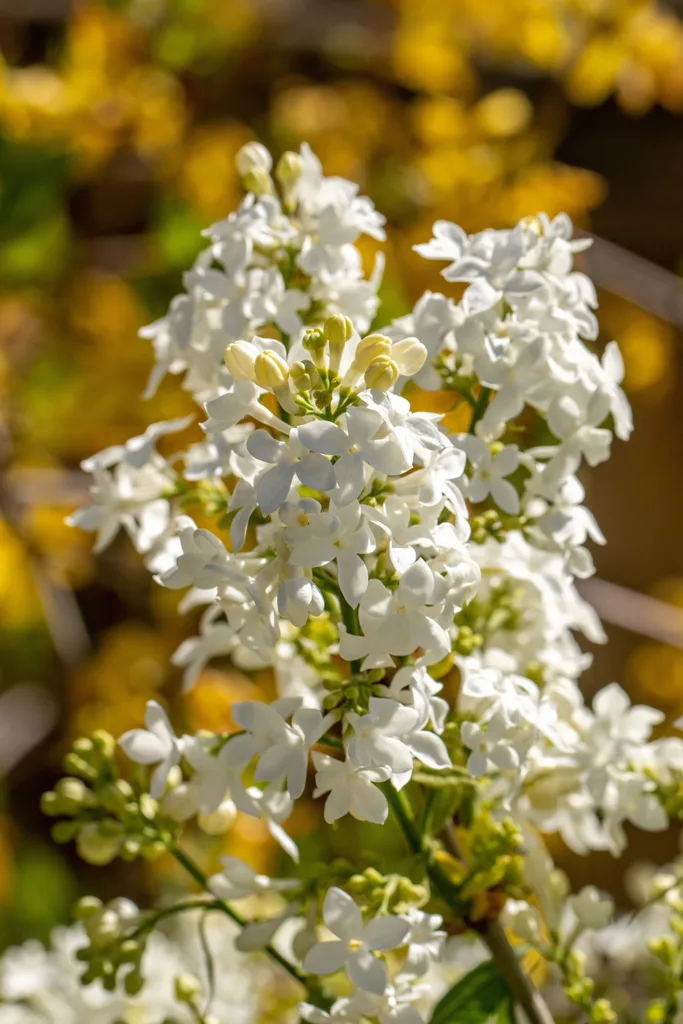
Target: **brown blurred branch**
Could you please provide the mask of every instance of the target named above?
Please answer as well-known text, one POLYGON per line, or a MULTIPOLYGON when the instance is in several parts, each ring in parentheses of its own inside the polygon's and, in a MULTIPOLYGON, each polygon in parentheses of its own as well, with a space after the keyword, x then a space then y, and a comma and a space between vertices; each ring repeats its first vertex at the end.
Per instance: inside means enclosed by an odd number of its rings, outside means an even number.
POLYGON ((604 621, 659 642, 683 649, 683 609, 616 584, 597 578, 578 581, 577 586, 585 600, 589 602, 604 621))
POLYGON ((600 288, 627 300, 648 312, 667 321, 683 327, 683 283, 677 275, 611 242, 587 232, 577 230, 576 235, 593 238, 593 245, 583 256, 589 274, 600 288))
POLYGON ((28 558, 32 573, 55 650, 65 667, 72 668, 79 664, 91 650, 90 640, 79 608, 71 589, 54 579, 46 565, 43 553, 27 533, 23 525, 22 503, 11 485, 10 474, 12 451, 12 440, 7 424, 0 420, 0 514, 19 541, 28 558))

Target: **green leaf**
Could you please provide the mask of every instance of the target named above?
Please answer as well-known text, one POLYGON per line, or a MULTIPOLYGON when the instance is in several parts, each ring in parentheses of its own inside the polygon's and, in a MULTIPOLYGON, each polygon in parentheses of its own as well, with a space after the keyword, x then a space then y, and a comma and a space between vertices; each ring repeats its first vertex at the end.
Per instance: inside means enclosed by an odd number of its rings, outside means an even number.
POLYGON ((462 978, 444 995, 435 1008, 429 1024, 482 1024, 499 1011, 502 1005, 510 1001, 509 992, 493 961, 489 960, 479 965, 462 978))
POLYGON ((510 995, 501 1003, 496 1016, 496 1024, 516 1024, 516 1020, 514 1010, 514 1001, 510 995))

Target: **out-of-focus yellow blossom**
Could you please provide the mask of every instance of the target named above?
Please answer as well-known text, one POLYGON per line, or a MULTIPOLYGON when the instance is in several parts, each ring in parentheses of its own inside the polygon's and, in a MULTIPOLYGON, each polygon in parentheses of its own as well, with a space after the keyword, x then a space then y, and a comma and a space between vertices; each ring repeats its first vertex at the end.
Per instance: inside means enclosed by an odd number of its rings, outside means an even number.
POLYGON ((638 308, 628 301, 605 294, 601 299, 601 318, 604 334, 618 338, 625 364, 625 386, 630 393, 647 392, 649 400, 660 400, 674 389, 678 380, 677 363, 678 341, 675 330, 670 324, 638 308))
POLYGON ((147 701, 156 698, 172 672, 168 663, 174 646, 174 638, 164 634, 160 629, 148 627, 130 621, 113 627, 100 640, 99 649, 74 673, 68 696, 70 711, 70 737, 88 734, 101 727, 117 737, 143 720, 147 701))
MULTIPOLYGON (((665 644, 648 641, 637 646, 630 656, 627 666, 628 678, 631 692, 642 700, 656 702, 670 713, 674 717, 683 713, 683 649, 665 644)), ((651 589, 652 596, 667 604, 680 609, 683 617, 683 577, 669 577, 661 580, 651 589)))
POLYGON ((683 107, 683 26, 673 13, 656 0, 511 0, 483 3, 478 0, 424 0, 419 5, 410 0, 394 0, 398 21, 393 48, 394 69, 404 83, 426 91, 468 93, 477 72, 491 69, 540 71, 560 81, 573 103, 594 105, 613 95, 628 113, 643 113, 658 101, 675 110, 683 107))
POLYGON ((193 129, 182 149, 182 162, 178 175, 178 192, 195 209, 203 221, 217 220, 238 204, 241 196, 241 188, 235 165, 235 156, 238 150, 253 137, 251 132, 240 122, 224 121, 200 126, 193 129))
POLYGON ((30 558, 21 540, 0 516, 0 621, 3 630, 25 629, 34 625, 42 620, 42 608, 33 575, 30 558))

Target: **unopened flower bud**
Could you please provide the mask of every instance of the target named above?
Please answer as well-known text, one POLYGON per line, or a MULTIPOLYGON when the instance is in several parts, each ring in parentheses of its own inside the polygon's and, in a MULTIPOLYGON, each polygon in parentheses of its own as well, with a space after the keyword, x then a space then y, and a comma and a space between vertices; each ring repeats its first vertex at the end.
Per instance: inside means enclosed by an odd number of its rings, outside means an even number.
POLYGON ((259 386, 268 390, 276 390, 285 386, 289 376, 289 368, 287 362, 275 352, 268 350, 257 355, 254 365, 254 379, 259 386))
POLYGON ((273 194, 274 190, 273 183, 269 173, 261 168, 252 168, 247 174, 243 176, 243 184, 246 190, 253 193, 258 197, 273 194))
POLYGON ((101 900, 94 896, 85 896, 78 900, 74 909, 74 915, 76 920, 83 921, 99 913, 103 909, 103 904, 101 900))
POLYGON ((57 816, 63 813, 62 806, 62 802, 56 792, 52 791, 48 791, 42 794, 40 802, 41 812, 49 816, 57 816))
POLYGON ((392 344, 389 338, 380 334, 371 334, 361 340, 357 346, 354 359, 354 363, 359 373, 363 373, 376 358, 383 356, 389 357, 392 350, 392 344))
POLYGON ((239 340, 228 345, 224 352, 224 363, 231 375, 237 380, 254 380, 254 365, 258 352, 254 345, 246 341, 239 340))
POLYGON ((409 337, 393 344, 391 350, 391 357, 398 366, 400 374, 407 376, 411 376, 419 372, 422 368, 428 356, 428 352, 425 346, 415 337, 409 337))
POLYGON ((324 333, 329 342, 330 350, 330 369, 335 372, 339 370, 342 355, 345 344, 353 336, 353 324, 349 318, 337 312, 327 319, 324 326, 324 333))
POLYGON ((55 790, 62 803, 62 813, 70 814, 78 811, 81 807, 90 806, 96 801, 92 792, 81 779, 70 777, 66 777, 59 780, 55 786, 55 790))
POLYGON ((236 165, 239 175, 243 178, 253 171, 260 171, 269 174, 272 168, 272 158, 270 153, 265 146, 257 142, 249 142, 241 147, 236 156, 236 165))
POLYGON ((302 341, 303 347, 311 353, 314 362, 317 367, 324 365, 324 354, 327 342, 324 332, 319 328, 309 328, 304 334, 302 341))
POLYGON ((126 976, 124 982, 124 987, 127 995, 133 997, 139 994, 144 986, 144 978, 140 972, 136 970, 131 970, 126 976))
POLYGON ((294 386, 297 391, 309 391, 313 385, 313 381, 304 362, 295 361, 290 368, 290 377, 294 386))
POLYGON ((121 933, 122 924, 116 911, 105 906, 100 913, 92 915, 82 921, 92 945, 98 947, 105 947, 118 938, 121 933))
POLYGON ((179 1002, 192 1003, 201 992, 201 983, 195 976, 188 973, 184 973, 176 977, 175 982, 175 994, 176 998, 179 1002))
POLYGON ((117 743, 114 737, 108 732, 102 729, 98 729, 93 733, 91 738, 93 746, 106 760, 111 760, 115 755, 117 747, 117 743))
POLYGON ((80 830, 76 841, 77 851, 83 860, 92 865, 101 866, 108 864, 116 857, 120 844, 119 836, 108 836, 103 834, 96 823, 90 823, 80 830))
POLYGON ((350 318, 340 313, 336 313, 327 318, 324 325, 324 333, 330 343, 336 345, 343 345, 353 336, 353 325, 350 318))
POLYGON ((365 383, 368 388, 373 388, 385 392, 389 390, 396 382, 399 375, 399 371, 395 362, 389 356, 380 356, 372 361, 366 370, 364 375, 365 383))
POLYGON ((282 155, 277 164, 275 174, 278 181, 286 191, 290 189, 300 177, 303 171, 303 160, 299 153, 292 151, 287 151, 282 155))

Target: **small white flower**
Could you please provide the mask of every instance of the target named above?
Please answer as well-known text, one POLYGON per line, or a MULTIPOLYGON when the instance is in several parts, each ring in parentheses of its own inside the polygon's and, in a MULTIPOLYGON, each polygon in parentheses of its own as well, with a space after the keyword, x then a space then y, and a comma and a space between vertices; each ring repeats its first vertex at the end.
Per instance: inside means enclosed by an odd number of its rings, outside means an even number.
POLYGON ((360 910, 352 897, 334 886, 327 892, 323 906, 323 917, 325 925, 337 937, 334 941, 317 943, 309 951, 303 961, 303 968, 313 974, 332 974, 344 968, 352 982, 363 990, 380 995, 384 993, 388 978, 387 968, 383 961, 372 954, 377 951, 387 951, 401 946, 409 933, 409 924, 404 918, 388 915, 374 918, 364 924, 360 910))
POLYGON ((208 890, 220 899, 229 900, 239 899, 266 892, 281 892, 297 889, 301 883, 295 879, 274 879, 256 872, 247 864, 239 858, 225 855, 220 858, 222 871, 211 876, 208 881, 208 890))
POLYGON ((157 765, 152 775, 150 793, 156 799, 160 799, 164 792, 172 768, 179 762, 183 752, 183 742, 177 738, 164 709, 155 700, 147 703, 145 715, 146 729, 137 729, 126 732, 119 738, 119 743, 128 757, 136 763, 147 765, 157 765))
POLYGON ((569 897, 568 903, 572 910, 580 927, 593 930, 599 930, 603 928, 610 922, 614 909, 614 901, 608 896, 602 895, 595 886, 589 885, 581 889, 577 895, 569 897))
POLYGON ((313 750, 312 757, 316 772, 316 787, 313 797, 328 794, 324 811, 325 820, 330 824, 348 813, 357 819, 382 824, 388 818, 388 806, 386 798, 376 784, 389 780, 391 772, 388 768, 371 768, 359 766, 349 759, 341 760, 335 759, 313 750))

